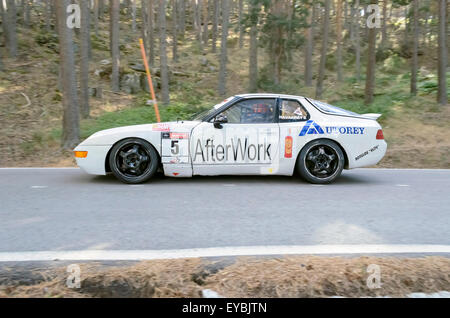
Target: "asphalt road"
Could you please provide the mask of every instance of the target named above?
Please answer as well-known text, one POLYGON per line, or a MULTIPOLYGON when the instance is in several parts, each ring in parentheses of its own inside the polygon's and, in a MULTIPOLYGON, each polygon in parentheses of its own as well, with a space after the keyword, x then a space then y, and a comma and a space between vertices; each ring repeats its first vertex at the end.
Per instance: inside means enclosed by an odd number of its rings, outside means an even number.
POLYGON ((186 249, 190 248, 279 245, 354 244, 450 244, 450 170, 408 170, 360 169, 344 172, 340 179, 332 185, 315 186, 292 177, 197 177, 190 179, 173 179, 159 176, 151 182, 138 186, 124 185, 111 176, 90 176, 77 169, 0 169, 0 252, 84 250, 88 249, 131 250, 186 249))

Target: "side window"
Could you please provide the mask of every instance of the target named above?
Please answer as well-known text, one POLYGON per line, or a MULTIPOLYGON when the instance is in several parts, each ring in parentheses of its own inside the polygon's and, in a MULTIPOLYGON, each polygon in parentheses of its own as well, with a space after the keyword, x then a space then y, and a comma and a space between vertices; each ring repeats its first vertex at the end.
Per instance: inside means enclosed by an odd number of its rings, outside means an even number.
POLYGON ((244 100, 237 103, 222 113, 223 116, 224 114, 227 118, 229 123, 274 123, 276 99, 247 99, 249 100, 244 100))
POLYGON ((308 114, 305 109, 298 101, 294 100, 282 100, 280 107, 279 120, 279 122, 296 122, 303 121, 307 120, 308 114))

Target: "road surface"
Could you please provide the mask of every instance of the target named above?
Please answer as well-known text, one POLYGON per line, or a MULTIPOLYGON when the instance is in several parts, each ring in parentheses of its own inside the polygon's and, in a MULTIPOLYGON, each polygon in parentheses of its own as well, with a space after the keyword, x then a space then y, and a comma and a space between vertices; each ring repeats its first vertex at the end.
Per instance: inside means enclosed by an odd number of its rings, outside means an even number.
POLYGON ((334 184, 322 186, 312 185, 294 177, 197 177, 190 179, 173 179, 160 176, 147 184, 135 186, 122 184, 112 176, 90 176, 77 169, 0 169, 0 252, 103 250, 164 250, 221 247, 254 246, 270 246, 349 245, 397 245, 450 245, 450 170, 417 170, 361 169, 346 171, 334 184))

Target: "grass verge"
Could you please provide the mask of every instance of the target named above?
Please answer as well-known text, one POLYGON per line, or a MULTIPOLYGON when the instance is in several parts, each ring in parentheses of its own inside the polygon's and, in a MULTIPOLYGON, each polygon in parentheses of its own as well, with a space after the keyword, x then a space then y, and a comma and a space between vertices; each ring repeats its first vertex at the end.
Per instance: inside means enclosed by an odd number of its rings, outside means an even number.
POLYGON ((242 257, 229 262, 200 259, 185 259, 145 261, 130 265, 106 266, 99 263, 80 264, 81 272, 81 285, 79 289, 71 289, 66 287, 67 274, 65 266, 34 273, 35 280, 24 280, 27 274, 13 275, 17 268, 0 268, 0 297, 201 297, 203 289, 213 290, 225 297, 329 297, 335 296, 352 297, 375 297, 380 296, 403 297, 414 292, 429 293, 450 290, 450 259, 443 257, 408 258, 386 257, 359 257, 351 258, 339 257, 293 256, 292 257, 268 258, 242 257), (369 288, 367 283, 372 273, 368 269, 371 264, 379 266, 381 282, 380 288, 369 288), (21 281, 13 279, 20 276, 21 281))

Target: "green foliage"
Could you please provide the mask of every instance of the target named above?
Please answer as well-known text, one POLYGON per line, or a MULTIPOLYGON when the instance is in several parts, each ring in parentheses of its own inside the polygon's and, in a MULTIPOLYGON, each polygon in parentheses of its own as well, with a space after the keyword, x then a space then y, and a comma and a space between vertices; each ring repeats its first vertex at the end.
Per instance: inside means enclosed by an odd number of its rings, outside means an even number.
POLYGON ((400 74, 404 73, 406 67, 407 68, 408 67, 406 61, 402 58, 397 55, 392 55, 385 60, 384 59, 383 65, 381 69, 384 72, 388 74, 400 74))
POLYGON ((40 32, 35 36, 35 41, 38 45, 46 47, 50 49, 55 52, 58 52, 58 38, 56 34, 54 33, 47 32, 44 30, 40 32))
POLYGON ((109 51, 109 45, 103 38, 99 37, 98 37, 94 34, 92 34, 91 37, 91 44, 93 49, 95 49, 103 51, 109 51))
POLYGON ((260 71, 258 79, 258 87, 260 87, 262 91, 276 93, 299 95, 299 89, 302 85, 301 81, 302 79, 299 74, 291 74, 285 76, 289 78, 289 80, 282 81, 278 84, 274 83, 270 68, 269 66, 265 66, 261 68, 260 67, 260 71))
POLYGON ((364 105, 364 99, 355 99, 349 100, 351 99, 342 100, 334 102, 334 105, 360 114, 369 113, 377 113, 382 114, 381 120, 389 116, 392 112, 395 105, 398 100, 392 100, 390 96, 384 95, 378 95, 380 96, 375 96, 374 101, 371 105, 364 105))
POLYGON ((331 70, 329 71, 334 71, 336 70, 337 62, 337 58, 335 54, 328 54, 327 56, 325 65, 326 69, 331 70))
POLYGON ((435 80, 431 80, 433 81, 427 81, 419 83, 418 87, 419 89, 427 94, 428 94, 439 91, 438 90, 438 82, 435 80))
MULTIPOLYGON (((136 99, 135 107, 115 112, 107 112, 97 118, 88 119, 82 122, 81 127, 81 138, 84 139, 96 132, 101 130, 118 127, 132 125, 147 124, 156 122, 156 117, 153 105, 145 105, 147 99, 143 95, 136 99)), ((162 121, 167 121, 186 120, 195 114, 212 107, 212 105, 206 106, 203 105, 197 106, 174 102, 166 106, 159 106, 159 109, 162 121)))

